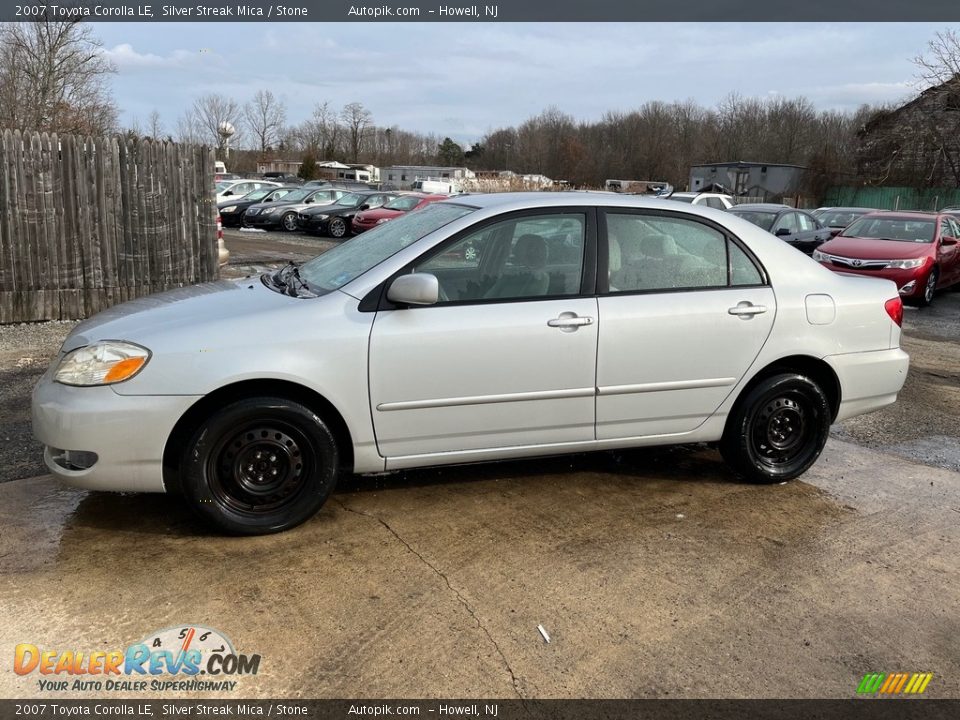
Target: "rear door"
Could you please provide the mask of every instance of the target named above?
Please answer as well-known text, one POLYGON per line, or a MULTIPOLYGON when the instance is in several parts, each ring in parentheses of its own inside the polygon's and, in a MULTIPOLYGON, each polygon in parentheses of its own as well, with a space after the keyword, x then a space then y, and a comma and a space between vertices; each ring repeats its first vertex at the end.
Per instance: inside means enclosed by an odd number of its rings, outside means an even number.
POLYGON ((707 220, 660 211, 630 211, 618 209, 600 216, 599 308, 600 324, 597 375, 597 440, 678 434, 692 431, 714 413, 751 366, 771 332, 777 303, 761 266, 738 241, 707 220))

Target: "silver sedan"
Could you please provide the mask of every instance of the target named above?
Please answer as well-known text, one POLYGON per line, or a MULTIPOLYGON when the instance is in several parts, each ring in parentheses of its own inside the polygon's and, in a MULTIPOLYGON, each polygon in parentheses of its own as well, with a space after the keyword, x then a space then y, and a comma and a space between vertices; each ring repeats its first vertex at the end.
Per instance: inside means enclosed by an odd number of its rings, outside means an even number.
POLYGON ((797 477, 817 461, 832 422, 893 404, 907 374, 908 356, 899 348, 902 307, 893 282, 834 274, 754 225, 722 211, 658 200, 585 193, 460 195, 382 225, 308 262, 254 278, 189 287, 118 305, 76 326, 33 394, 34 427, 51 473, 71 484, 100 491, 179 492, 197 513, 227 533, 256 534, 284 530, 307 520, 323 505, 341 474, 671 443, 715 442, 732 468, 748 482, 779 482, 797 477))

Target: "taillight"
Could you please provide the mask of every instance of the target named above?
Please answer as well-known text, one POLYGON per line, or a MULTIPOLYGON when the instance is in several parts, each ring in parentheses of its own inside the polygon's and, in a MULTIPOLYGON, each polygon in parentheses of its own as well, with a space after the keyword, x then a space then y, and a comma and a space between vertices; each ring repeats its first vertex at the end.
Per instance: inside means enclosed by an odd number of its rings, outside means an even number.
POLYGON ((900 297, 894 297, 885 302, 884 307, 887 313, 898 326, 902 327, 903 315, 903 304, 900 297))
POLYGON ((217 216, 217 240, 219 241, 223 239, 223 228, 221 218, 220 216, 217 216))

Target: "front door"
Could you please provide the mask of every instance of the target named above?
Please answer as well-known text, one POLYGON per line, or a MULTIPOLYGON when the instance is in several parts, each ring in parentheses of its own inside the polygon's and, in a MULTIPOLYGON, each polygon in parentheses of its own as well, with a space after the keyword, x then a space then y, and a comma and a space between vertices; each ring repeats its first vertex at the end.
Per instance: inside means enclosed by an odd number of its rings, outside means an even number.
POLYGON ((440 302, 432 306, 379 310, 371 331, 369 362, 371 411, 380 455, 390 458, 594 440, 597 298, 582 291, 588 236, 589 213, 559 211, 519 215, 467 232, 429 253, 409 270, 434 274, 441 284, 440 302))

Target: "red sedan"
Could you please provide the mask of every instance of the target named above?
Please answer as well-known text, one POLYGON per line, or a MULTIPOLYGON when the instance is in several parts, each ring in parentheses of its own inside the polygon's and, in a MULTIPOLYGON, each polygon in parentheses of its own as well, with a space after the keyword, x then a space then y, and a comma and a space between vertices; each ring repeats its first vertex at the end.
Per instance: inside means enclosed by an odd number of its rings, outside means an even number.
POLYGON ((946 214, 911 212, 885 212, 869 214, 853 222, 843 232, 814 251, 813 259, 837 272, 879 277, 896 282, 900 295, 907 301, 923 306, 931 304, 936 290, 960 283, 960 248, 957 241, 960 236, 960 222, 946 214))
POLYGON ((420 193, 407 193, 387 203, 381 207, 358 213, 353 219, 352 228, 354 234, 358 234, 406 213, 417 209, 432 202, 447 199, 446 195, 420 193))

